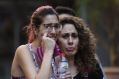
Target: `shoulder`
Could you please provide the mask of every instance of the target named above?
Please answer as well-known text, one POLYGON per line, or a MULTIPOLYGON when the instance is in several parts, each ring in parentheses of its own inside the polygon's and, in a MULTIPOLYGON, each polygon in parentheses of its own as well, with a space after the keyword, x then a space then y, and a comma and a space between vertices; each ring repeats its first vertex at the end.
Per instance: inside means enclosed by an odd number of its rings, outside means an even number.
POLYGON ((20 58, 24 59, 22 58, 24 56, 22 56, 24 49, 25 51, 26 47, 25 45, 22 45, 18 47, 17 48, 15 52, 15 55, 12 63, 11 70, 11 74, 14 75, 18 75, 22 74, 22 72, 19 67, 19 62, 20 64, 19 60, 19 56, 20 58), (21 57, 20 57, 20 56, 21 56, 21 57))
POLYGON ((16 57, 19 65, 23 67, 21 68, 25 67, 29 67, 30 66, 30 67, 33 66, 33 59, 31 54, 29 50, 28 49, 27 45, 23 45, 19 46, 16 50, 16 57), (28 66, 28 65, 29 65, 29 66, 28 66))
POLYGON ((19 45, 21 46, 17 47, 15 54, 19 55, 24 54, 26 53, 24 52, 28 52, 27 46, 25 45, 19 45))
POLYGON ((21 46, 17 47, 16 52, 25 51, 26 49, 26 45, 19 45, 21 46))
POLYGON ((93 71, 89 73, 89 77, 91 78, 98 79, 103 79, 104 75, 101 68, 99 63, 96 64, 96 69, 93 71))
POLYGON ((26 59, 26 58, 30 57, 30 54, 26 45, 19 45, 21 46, 17 47, 15 54, 15 56, 16 56, 18 60, 26 59))

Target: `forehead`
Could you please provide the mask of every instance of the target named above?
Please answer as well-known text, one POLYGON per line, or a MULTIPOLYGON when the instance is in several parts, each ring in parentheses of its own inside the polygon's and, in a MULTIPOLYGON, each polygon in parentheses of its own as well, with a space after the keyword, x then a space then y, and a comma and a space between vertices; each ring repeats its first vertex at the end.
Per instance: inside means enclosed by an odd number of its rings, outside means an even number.
POLYGON ((44 24, 53 23, 58 23, 59 22, 57 16, 53 14, 51 15, 47 15, 43 18, 43 22, 44 24))
POLYGON ((62 29, 61 32, 62 33, 72 33, 73 32, 78 33, 74 25, 72 24, 66 23, 68 24, 64 24, 62 29))
POLYGON ((64 14, 60 14, 59 17, 61 18, 65 17, 69 17, 73 15, 62 13, 64 14))

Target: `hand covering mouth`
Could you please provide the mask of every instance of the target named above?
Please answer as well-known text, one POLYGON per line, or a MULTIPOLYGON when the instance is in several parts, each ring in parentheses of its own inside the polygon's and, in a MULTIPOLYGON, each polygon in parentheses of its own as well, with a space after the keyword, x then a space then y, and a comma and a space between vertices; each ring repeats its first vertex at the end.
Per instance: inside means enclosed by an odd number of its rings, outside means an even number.
POLYGON ((51 38, 56 39, 57 35, 56 37, 56 34, 48 34, 47 36, 51 38))

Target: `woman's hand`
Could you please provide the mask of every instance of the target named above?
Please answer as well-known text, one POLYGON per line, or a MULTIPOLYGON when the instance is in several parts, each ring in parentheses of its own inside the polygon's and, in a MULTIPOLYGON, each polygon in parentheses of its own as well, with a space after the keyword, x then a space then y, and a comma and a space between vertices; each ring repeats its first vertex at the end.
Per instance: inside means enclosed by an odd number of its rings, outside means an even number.
POLYGON ((47 37, 47 33, 46 32, 42 38, 42 44, 44 52, 49 52, 49 50, 52 54, 54 52, 55 44, 56 44, 55 40, 49 37, 47 37))
MULTIPOLYGON (((73 79, 70 72, 69 71, 65 72, 65 74, 62 75, 63 77, 58 79, 73 79)), ((60 75, 60 74, 59 74, 60 75)), ((60 77, 60 76, 59 76, 60 77)))

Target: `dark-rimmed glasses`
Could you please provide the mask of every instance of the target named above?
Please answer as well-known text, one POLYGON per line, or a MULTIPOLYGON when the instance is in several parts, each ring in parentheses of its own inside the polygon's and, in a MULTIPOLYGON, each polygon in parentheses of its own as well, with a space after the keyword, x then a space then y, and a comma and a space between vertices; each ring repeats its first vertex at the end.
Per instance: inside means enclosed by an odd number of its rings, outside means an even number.
POLYGON ((60 23, 49 23, 47 24, 43 24, 46 29, 52 30, 54 27, 55 30, 59 30, 61 26, 60 23))

